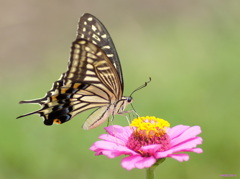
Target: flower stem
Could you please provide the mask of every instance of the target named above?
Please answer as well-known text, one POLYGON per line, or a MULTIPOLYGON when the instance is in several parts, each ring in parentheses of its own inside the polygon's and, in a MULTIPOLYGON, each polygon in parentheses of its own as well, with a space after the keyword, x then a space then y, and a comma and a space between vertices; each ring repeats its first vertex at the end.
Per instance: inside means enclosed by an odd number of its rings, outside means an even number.
POLYGON ((165 158, 160 158, 162 159, 158 159, 155 164, 150 167, 146 169, 146 179, 154 179, 154 171, 157 166, 165 160, 165 158))
POLYGON ((148 168, 146 170, 146 179, 154 179, 154 172, 155 166, 154 168, 152 167, 148 168))

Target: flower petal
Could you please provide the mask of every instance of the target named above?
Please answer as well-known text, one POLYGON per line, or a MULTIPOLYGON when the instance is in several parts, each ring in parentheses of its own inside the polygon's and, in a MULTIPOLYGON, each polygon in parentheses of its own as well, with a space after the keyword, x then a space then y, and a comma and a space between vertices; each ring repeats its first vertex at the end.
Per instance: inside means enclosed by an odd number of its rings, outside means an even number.
POLYGON ((148 168, 152 166, 156 161, 156 159, 152 156, 150 157, 145 157, 141 159, 143 160, 140 160, 135 164, 136 168, 143 169, 144 168, 148 168))
POLYGON ((152 144, 154 145, 149 145, 141 147, 140 149, 144 152, 152 154, 157 153, 155 152, 161 148, 161 145, 159 144, 152 144))
POLYGON ((191 127, 189 126, 182 125, 179 125, 175 126, 171 128, 169 128, 167 134, 168 132, 168 134, 173 140, 176 136, 177 137, 181 134, 183 134, 181 133, 189 128, 191 127))
POLYGON ((170 147, 172 148, 170 149, 174 151, 172 152, 180 152, 187 149, 191 149, 196 147, 197 145, 202 143, 202 138, 200 137, 196 137, 194 138, 193 138, 181 143, 181 144, 170 147))
POLYGON ((120 156, 121 155, 134 155, 139 154, 134 151, 128 148, 123 146, 119 146, 117 149, 112 151, 113 154, 116 155, 120 156))
POLYGON ((169 150, 155 153, 154 156, 154 157, 158 159, 163 158, 165 158, 174 153, 173 152, 170 148, 169 150))
POLYGON ((187 152, 192 152, 199 153, 203 153, 203 150, 200 148, 194 148, 192 149, 187 149, 182 151, 187 152))
POLYGON ((189 159, 189 155, 185 154, 173 154, 168 157, 170 157, 179 161, 179 162, 188 161, 189 159))
POLYGON ((99 140, 100 139, 111 142, 116 143, 120 145, 125 145, 126 142, 124 141, 128 139, 127 138, 124 140, 118 138, 114 136, 112 136, 108 134, 103 134, 99 136, 99 140))
POLYGON ((124 127, 117 125, 112 125, 114 126, 109 126, 104 128, 109 134, 113 136, 126 142, 127 142, 129 136, 131 135, 132 131, 129 126, 125 127, 124 127))
POLYGON ((90 148, 91 150, 95 151, 95 149, 99 149, 110 150, 115 150, 116 146, 117 147, 116 143, 111 142, 107 141, 98 141, 94 143, 90 148))
POLYGON ((122 155, 133 155, 137 154, 136 152, 130 149, 125 146, 117 144, 112 142, 106 141, 97 141, 90 147, 90 151, 91 150, 97 153, 94 154, 97 155, 105 155, 110 158, 113 158, 122 155))
POLYGON ((180 134, 181 133, 177 133, 179 134, 178 136, 173 138, 170 134, 169 134, 172 139, 171 143, 172 145, 173 146, 178 144, 182 142, 197 136, 200 132, 201 134, 201 130, 199 126, 192 126, 194 127, 190 127, 186 129, 182 128, 182 133, 180 134))
POLYGON ((144 158, 139 155, 133 155, 128 157, 127 157, 123 159, 122 160, 121 164, 123 168, 128 169, 126 170, 130 170, 134 168, 135 168, 136 161, 137 162, 141 160, 143 160, 141 159, 144 158))
POLYGON ((128 170, 132 170, 130 169, 136 168, 140 169, 147 168, 151 167, 156 161, 157 160, 153 157, 143 157, 139 155, 132 155, 134 156, 130 156, 123 159, 121 164, 123 168, 126 168, 128 170))

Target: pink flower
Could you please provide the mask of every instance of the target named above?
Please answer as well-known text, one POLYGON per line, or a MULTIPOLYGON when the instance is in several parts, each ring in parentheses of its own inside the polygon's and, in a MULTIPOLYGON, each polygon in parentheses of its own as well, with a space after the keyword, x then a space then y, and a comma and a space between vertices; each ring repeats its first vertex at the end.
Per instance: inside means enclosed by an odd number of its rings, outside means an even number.
POLYGON ((100 141, 95 142, 91 147, 90 150, 94 151, 96 155, 105 155, 109 158, 113 158, 117 157, 121 155, 129 155, 123 159, 121 163, 122 167, 128 170, 135 168, 139 168, 139 169, 151 167, 158 159, 169 157, 177 160, 181 162, 189 160, 189 155, 184 152, 190 152, 201 153, 203 152, 201 148, 196 148, 197 145, 202 143, 202 139, 203 138, 196 136, 202 132, 199 126, 193 126, 193 127, 181 125, 176 126, 172 128, 169 128, 169 123, 162 119, 146 116, 148 117, 140 117, 134 120, 133 121, 130 126, 124 127, 116 125, 106 127, 105 129, 109 134, 103 134, 99 136, 100 141))

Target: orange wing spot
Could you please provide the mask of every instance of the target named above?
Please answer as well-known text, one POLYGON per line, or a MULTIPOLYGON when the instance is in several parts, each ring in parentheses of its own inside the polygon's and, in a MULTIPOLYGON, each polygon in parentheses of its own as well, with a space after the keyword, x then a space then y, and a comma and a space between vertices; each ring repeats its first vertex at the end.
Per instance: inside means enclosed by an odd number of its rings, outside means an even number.
POLYGON ((57 100, 57 96, 51 96, 51 101, 56 101, 57 100))
POLYGON ((80 83, 75 83, 73 86, 73 88, 77 88, 82 84, 80 83))
POLYGON ((65 94, 66 92, 69 88, 61 88, 61 94, 65 94))
POLYGON ((57 124, 61 124, 62 123, 61 120, 58 119, 54 119, 53 122, 57 124))

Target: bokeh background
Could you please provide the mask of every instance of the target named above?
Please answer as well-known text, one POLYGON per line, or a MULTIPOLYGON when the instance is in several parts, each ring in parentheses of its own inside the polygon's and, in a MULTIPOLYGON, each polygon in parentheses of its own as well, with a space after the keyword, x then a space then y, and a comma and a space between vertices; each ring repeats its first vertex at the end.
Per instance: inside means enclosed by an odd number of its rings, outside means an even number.
MULTIPOLYGON (((190 154, 190 161, 181 163, 172 159, 167 159, 161 166, 156 169, 156 178, 184 179, 217 178, 224 174, 240 175, 240 116, 239 112, 240 90, 240 57, 240 2, 236 0, 204 0, 200 1, 194 0, 173 1, 161 0, 157 1, 151 0, 147 1, 139 0, 121 1, 61 0, 43 1, 34 0, 6 1, 2 0, 0 7, 0 79, 1 89, 0 160, 0 178, 23 179, 34 179, 50 178, 69 179, 144 178, 145 171, 137 169, 127 171, 120 166, 121 157, 114 159, 109 159, 104 156, 95 156, 89 148, 103 132, 107 122, 95 129, 85 132, 81 127, 89 112, 82 113, 64 125, 44 126, 41 118, 37 115, 17 120, 16 116, 39 109, 39 105, 19 105, 17 101, 42 97, 50 89, 53 82, 66 70, 71 43, 75 38, 77 23, 81 15, 85 12, 91 13, 100 19, 105 25, 111 34, 121 60, 125 82, 125 95, 129 95, 137 87, 152 77, 152 81, 149 86, 134 94, 134 107, 141 116, 152 115, 168 120, 172 126, 180 124, 201 126, 203 141, 203 154, 190 154)), ((116 116, 114 124, 127 125, 126 119, 121 116, 116 116)))

